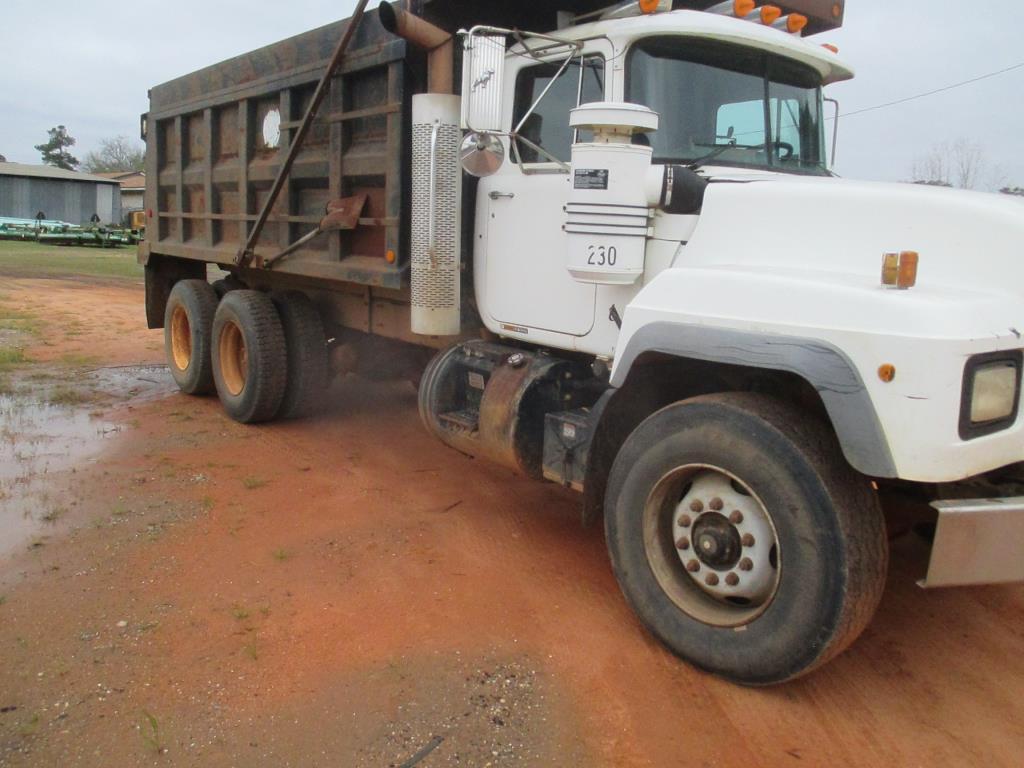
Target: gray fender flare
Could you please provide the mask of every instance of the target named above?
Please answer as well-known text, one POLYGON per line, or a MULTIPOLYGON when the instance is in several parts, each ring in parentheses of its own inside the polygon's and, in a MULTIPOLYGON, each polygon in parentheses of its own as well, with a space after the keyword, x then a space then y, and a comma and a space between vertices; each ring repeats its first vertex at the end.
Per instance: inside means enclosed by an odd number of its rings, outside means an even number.
POLYGON ((868 477, 897 478, 897 472, 890 448, 870 396, 855 366, 841 350, 825 342, 818 340, 657 321, 642 328, 632 336, 617 362, 610 385, 621 388, 636 361, 643 353, 656 352, 678 357, 741 366, 789 372, 802 377, 816 389, 822 399, 845 456, 853 468, 868 477))

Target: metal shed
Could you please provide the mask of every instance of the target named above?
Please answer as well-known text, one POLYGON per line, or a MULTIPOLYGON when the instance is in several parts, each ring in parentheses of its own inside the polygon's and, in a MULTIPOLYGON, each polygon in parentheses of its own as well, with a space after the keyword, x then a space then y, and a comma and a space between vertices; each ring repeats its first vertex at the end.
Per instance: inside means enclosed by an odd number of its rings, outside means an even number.
POLYGON ((46 219, 63 221, 73 224, 87 224, 96 216, 104 223, 120 223, 122 214, 120 185, 118 181, 101 177, 47 166, 12 163, 0 163, 0 216, 15 218, 35 219, 41 212, 46 219))

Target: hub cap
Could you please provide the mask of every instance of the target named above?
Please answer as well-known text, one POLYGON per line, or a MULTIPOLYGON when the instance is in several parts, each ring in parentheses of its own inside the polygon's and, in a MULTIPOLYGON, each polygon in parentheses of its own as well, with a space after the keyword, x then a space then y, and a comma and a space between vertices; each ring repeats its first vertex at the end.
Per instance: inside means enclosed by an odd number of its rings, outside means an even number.
POLYGON ((771 518, 763 504, 742 481, 721 469, 705 466, 687 466, 671 472, 657 484, 648 499, 644 513, 645 549, 653 572, 666 593, 684 612, 705 623, 720 626, 739 626, 750 622, 768 607, 777 589, 781 567, 777 535, 771 518))
POLYGON ((170 332, 171 340, 171 355, 173 363, 179 371, 186 371, 191 363, 192 349, 191 327, 186 310, 181 306, 176 306, 172 312, 170 332))
POLYGON ((229 393, 233 396, 239 396, 245 388, 248 370, 248 356, 244 336, 239 326, 231 321, 227 321, 221 331, 219 342, 219 356, 222 380, 229 393))

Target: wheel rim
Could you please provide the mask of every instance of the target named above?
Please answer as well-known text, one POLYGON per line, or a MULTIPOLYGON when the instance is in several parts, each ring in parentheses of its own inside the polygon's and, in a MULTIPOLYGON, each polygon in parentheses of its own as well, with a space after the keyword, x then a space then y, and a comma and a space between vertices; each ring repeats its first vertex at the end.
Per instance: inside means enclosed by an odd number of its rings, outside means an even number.
POLYGON ((773 520, 765 505, 739 478, 721 468, 705 465, 686 465, 670 472, 657 483, 646 501, 643 514, 644 544, 648 562, 659 584, 669 598, 686 614, 706 624, 724 627, 736 627, 749 624, 767 609, 777 593, 782 567, 781 549, 773 520))
POLYGON ((239 396, 245 388, 248 370, 248 357, 246 343, 240 327, 234 321, 227 321, 221 331, 219 341, 219 355, 221 378, 229 393, 233 396, 239 396))
POLYGON ((185 308, 179 305, 174 308, 171 319, 171 350, 173 363, 179 371, 185 371, 190 367, 192 356, 192 340, 191 325, 185 308))

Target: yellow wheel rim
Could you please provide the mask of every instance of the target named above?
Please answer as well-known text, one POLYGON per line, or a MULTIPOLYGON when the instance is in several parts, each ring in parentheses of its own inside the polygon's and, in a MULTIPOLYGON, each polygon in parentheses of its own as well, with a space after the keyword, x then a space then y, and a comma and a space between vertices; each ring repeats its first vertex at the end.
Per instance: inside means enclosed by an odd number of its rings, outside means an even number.
POLYGON ((232 321, 227 321, 221 331, 219 341, 219 355, 221 376, 225 386, 232 396, 237 396, 241 394, 245 387, 247 377, 248 357, 244 336, 239 326, 232 321))
POLYGON ((178 306, 173 309, 171 320, 171 357, 176 368, 183 372, 189 368, 192 356, 192 340, 191 327, 187 312, 183 306, 178 306))

